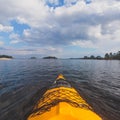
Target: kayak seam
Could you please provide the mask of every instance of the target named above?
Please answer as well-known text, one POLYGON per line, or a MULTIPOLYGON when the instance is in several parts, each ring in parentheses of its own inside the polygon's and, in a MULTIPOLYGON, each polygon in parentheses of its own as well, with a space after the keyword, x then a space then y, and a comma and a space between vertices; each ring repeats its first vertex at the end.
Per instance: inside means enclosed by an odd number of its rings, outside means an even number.
POLYGON ((64 89, 57 89, 59 90, 55 90, 51 92, 46 92, 42 98, 38 101, 38 103, 33 111, 32 117, 33 116, 40 115, 47 111, 50 111, 51 107, 53 107, 60 103, 61 102, 65 102, 70 104, 71 106, 84 109, 88 110, 92 110, 92 108, 81 98, 83 97, 79 97, 81 96, 75 91, 74 92, 70 90, 64 89))

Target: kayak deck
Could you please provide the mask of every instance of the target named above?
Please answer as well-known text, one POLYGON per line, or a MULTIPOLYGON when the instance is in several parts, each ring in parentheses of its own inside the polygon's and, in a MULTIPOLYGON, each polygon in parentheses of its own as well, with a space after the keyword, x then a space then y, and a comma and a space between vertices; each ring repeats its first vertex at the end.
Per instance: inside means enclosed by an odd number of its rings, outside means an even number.
POLYGON ((71 86, 67 81, 62 78, 61 80, 57 79, 54 83, 50 88, 50 89, 46 91, 42 98, 39 100, 37 104, 34 108, 33 112, 28 118, 28 120, 69 120, 102 120, 97 114, 92 111, 92 109, 86 102, 79 94, 75 89, 71 87, 71 86))

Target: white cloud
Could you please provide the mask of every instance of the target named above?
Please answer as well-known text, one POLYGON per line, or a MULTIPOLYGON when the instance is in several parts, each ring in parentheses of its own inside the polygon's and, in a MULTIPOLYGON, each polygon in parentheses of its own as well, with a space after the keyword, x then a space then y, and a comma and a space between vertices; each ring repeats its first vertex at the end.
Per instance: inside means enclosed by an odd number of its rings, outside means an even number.
POLYGON ((4 23, 5 22, 5 23, 9 21, 9 20, 16 19, 20 22, 23 23, 23 22, 29 24, 31 26, 35 26, 37 21, 38 24, 38 20, 40 24, 40 21, 44 21, 44 20, 46 17, 48 13, 48 8, 42 0, 22 0, 18 1, 14 0, 0 0, 0 22, 4 23), (3 21, 4 19, 5 21, 3 21))
POLYGON ((0 46, 3 46, 4 44, 4 42, 2 41, 0 41, 0 46))
MULTIPOLYGON (((91 4, 87 4, 82 0, 65 0, 65 5, 57 7, 53 9, 46 5, 44 0, 22 0, 18 1, 14 0, 0 0, 0 31, 9 31, 9 32, 13 30, 13 27, 8 24, 12 20, 17 20, 17 22, 22 23, 28 24, 31 28, 29 29, 24 30, 23 35, 16 35, 14 32, 10 37, 11 43, 16 43, 19 41, 28 43, 30 46, 35 46, 37 45, 46 47, 51 46, 55 49, 59 46, 70 45, 80 45, 78 46, 100 49, 108 50, 113 49, 112 45, 114 45, 114 48, 120 48, 118 47, 120 35, 120 1, 114 0, 94 0, 91 4), (76 4, 72 5, 73 2, 76 2, 76 4), (1 25, 4 24, 5 26, 1 25)), ((51 4, 54 3, 55 5, 59 4, 59 0, 48 0, 51 4)))
POLYGON ((6 49, 5 47, 1 52, 2 54, 17 55, 23 55, 21 56, 27 55, 25 56, 29 55, 33 55, 41 57, 43 57, 47 55, 50 55, 57 56, 63 52, 61 48, 55 48, 50 46, 46 48, 44 47, 38 48, 40 47, 33 47, 29 48, 28 46, 25 46, 21 48, 15 48, 9 47, 6 49), (40 55, 42 56, 39 56, 40 55))
POLYGON ((3 26, 1 23, 0 25, 0 32, 9 32, 13 31, 13 27, 11 26, 3 26))
POLYGON ((11 34, 10 34, 9 38, 12 39, 19 39, 20 35, 19 37, 19 34, 13 33, 11 34))
POLYGON ((97 47, 93 42, 89 41, 85 41, 75 40, 77 41, 73 41, 71 44, 74 46, 80 46, 82 48, 97 48, 97 47))
POLYGON ((10 40, 10 44, 16 44, 21 42, 20 37, 20 35, 18 34, 13 33, 9 35, 10 40))
POLYGON ((23 35, 26 37, 27 37, 31 36, 30 31, 30 29, 26 29, 23 31, 23 35))
POLYGON ((21 42, 18 40, 13 40, 9 42, 11 43, 9 44, 16 44, 21 42))
POLYGON ((102 34, 101 29, 101 25, 98 25, 94 26, 89 26, 88 31, 88 35, 92 38, 97 39, 101 39, 102 34))
MULTIPOLYGON (((102 48, 108 48, 112 49, 114 44, 115 45, 116 45, 116 47, 118 46, 120 42, 119 37, 120 39, 120 26, 119 28, 120 21, 116 20, 118 21, 113 21, 109 23, 107 23, 104 25, 97 25, 96 27, 94 26, 89 27, 89 31, 88 33, 90 37, 91 38, 92 38, 95 43, 102 48)), ((113 47, 115 48, 115 46, 113 47)))

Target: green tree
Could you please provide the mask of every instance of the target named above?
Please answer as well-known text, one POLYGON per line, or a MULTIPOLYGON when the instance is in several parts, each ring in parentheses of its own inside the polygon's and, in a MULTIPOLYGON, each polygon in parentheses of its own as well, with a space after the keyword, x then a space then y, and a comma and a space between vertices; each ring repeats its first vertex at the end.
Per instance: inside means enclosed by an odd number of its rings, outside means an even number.
POLYGON ((105 59, 109 59, 110 58, 108 53, 105 54, 105 59))
POLYGON ((88 59, 88 56, 84 56, 84 59, 88 59))
POLYGON ((95 57, 96 56, 92 55, 91 54, 90 59, 95 59, 95 57))
POLYGON ((110 52, 109 57, 111 60, 113 57, 112 52, 110 52))
POLYGON ((101 56, 97 56, 96 59, 102 59, 102 57, 101 56))
POLYGON ((120 51, 118 51, 117 54, 117 59, 119 59, 120 61, 120 51))

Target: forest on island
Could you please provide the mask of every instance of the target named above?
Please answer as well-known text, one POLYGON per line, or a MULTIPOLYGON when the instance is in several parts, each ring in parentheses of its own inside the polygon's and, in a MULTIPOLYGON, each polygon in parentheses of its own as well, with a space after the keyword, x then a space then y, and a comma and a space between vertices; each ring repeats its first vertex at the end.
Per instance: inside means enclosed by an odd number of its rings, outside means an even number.
POLYGON ((86 56, 85 55, 83 59, 96 59, 101 60, 99 59, 103 60, 101 59, 105 60, 103 59, 108 60, 120 60, 120 51, 116 52, 118 53, 111 53, 113 52, 107 53, 103 56, 105 57, 91 55, 90 57, 86 56))
POLYGON ((111 53, 113 52, 107 53, 106 53, 104 58, 107 59, 111 59, 120 60, 120 51, 116 52, 118 53, 111 53))

